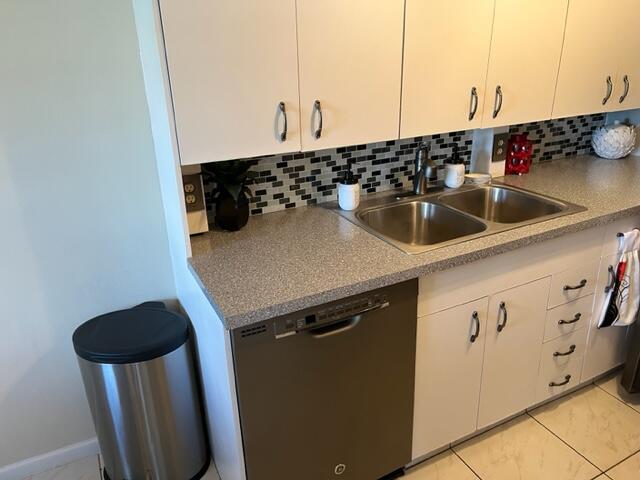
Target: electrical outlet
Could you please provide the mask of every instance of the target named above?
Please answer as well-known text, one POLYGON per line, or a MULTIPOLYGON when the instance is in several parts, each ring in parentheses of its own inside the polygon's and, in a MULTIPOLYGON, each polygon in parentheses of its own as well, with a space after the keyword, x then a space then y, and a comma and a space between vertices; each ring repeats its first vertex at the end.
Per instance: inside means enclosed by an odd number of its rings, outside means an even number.
POLYGON ((492 162, 502 162, 506 161, 507 153, 507 148, 509 136, 508 131, 507 133, 494 134, 493 144, 492 157, 492 162))
POLYGON ((205 209, 203 188, 202 187, 202 182, 200 174, 194 174, 190 175, 183 175, 183 189, 184 191, 186 208, 187 212, 191 212, 205 209))

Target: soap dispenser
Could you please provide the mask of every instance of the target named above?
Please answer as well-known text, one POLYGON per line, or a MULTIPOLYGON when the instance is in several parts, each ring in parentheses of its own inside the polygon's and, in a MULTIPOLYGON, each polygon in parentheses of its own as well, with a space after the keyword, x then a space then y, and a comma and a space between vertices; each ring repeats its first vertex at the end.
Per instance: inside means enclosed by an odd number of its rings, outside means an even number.
POLYGON ((349 211, 354 210, 359 206, 360 198, 360 185, 352 170, 353 160, 349 159, 347 161, 347 169, 343 177, 338 184, 338 202, 341 209, 349 211))
POLYGON ((465 182, 465 164, 459 156, 458 145, 454 143, 453 152, 450 162, 445 165, 445 185, 450 188, 459 188, 465 182))

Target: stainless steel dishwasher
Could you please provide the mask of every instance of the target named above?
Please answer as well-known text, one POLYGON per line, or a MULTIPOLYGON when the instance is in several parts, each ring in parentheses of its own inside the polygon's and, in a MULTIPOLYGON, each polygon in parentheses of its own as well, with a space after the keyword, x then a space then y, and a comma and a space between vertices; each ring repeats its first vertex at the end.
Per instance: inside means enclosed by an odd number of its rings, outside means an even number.
POLYGON ((245 460, 248 480, 376 480, 401 468, 411 461, 417 309, 417 279, 266 321, 231 332, 245 460))

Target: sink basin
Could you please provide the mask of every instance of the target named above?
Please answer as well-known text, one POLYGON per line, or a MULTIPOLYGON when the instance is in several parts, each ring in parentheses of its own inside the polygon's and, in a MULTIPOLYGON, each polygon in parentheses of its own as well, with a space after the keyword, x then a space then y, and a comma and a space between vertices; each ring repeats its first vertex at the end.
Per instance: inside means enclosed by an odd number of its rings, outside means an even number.
POLYGON ((464 212, 491 222, 511 224, 523 222, 542 217, 558 214, 567 208, 564 204, 544 197, 513 189, 492 185, 465 191, 442 195, 437 199, 443 204, 464 212))
POLYGON ((446 246, 566 215, 584 211, 584 207, 499 183, 480 186, 466 185, 455 191, 429 193, 417 196, 406 193, 387 193, 368 195, 356 211, 343 211, 335 204, 326 206, 350 221, 407 253, 418 254, 446 246))
POLYGON ((413 246, 432 245, 483 232, 487 227, 481 222, 441 205, 429 201, 418 200, 405 203, 365 210, 357 214, 358 219, 366 226, 384 236, 401 243, 413 246))

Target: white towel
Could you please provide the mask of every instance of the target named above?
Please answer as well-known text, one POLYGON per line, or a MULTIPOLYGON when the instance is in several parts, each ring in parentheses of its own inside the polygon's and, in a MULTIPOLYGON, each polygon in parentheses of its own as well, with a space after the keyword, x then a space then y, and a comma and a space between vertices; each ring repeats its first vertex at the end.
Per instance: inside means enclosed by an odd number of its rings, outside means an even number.
POLYGON ((619 236, 619 242, 617 263, 613 271, 613 279, 616 280, 619 269, 623 263, 624 274, 618 288, 617 295, 613 298, 615 292, 613 288, 608 291, 601 311, 599 315, 598 328, 609 326, 620 326, 625 327, 635 322, 640 304, 640 263, 638 251, 640 247, 640 230, 635 229, 619 236), (605 321, 612 301, 617 309, 617 315, 614 320, 605 321))
POLYGON ((626 265, 625 276, 620 290, 618 303, 619 315, 618 319, 614 322, 613 326, 628 326, 635 322, 640 304, 640 264, 638 251, 640 247, 640 230, 635 229, 630 232, 623 234, 623 252, 620 257, 620 261, 625 261, 626 265))

